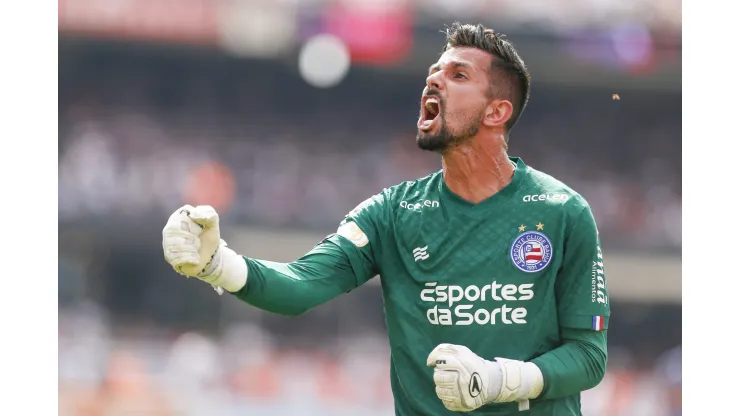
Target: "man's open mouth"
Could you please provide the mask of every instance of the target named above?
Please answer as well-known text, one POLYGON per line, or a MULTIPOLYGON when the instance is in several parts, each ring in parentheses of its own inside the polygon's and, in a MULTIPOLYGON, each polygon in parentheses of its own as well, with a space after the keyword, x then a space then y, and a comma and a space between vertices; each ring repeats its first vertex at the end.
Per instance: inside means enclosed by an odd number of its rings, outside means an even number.
POLYGON ((440 105, 439 98, 435 96, 427 96, 422 99, 422 106, 421 113, 417 127, 421 130, 429 130, 432 126, 438 117, 440 113, 440 105))

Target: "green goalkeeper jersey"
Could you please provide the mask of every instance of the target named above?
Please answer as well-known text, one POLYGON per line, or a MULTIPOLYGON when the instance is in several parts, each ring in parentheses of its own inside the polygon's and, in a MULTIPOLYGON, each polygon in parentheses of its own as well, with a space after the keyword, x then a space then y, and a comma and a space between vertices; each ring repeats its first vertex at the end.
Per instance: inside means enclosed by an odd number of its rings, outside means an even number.
MULTIPOLYGON (((420 179, 389 188, 365 201, 347 215, 339 229, 354 245, 342 245, 349 257, 359 285, 379 273, 383 291, 385 315, 391 350, 391 382, 397 415, 450 415, 436 396, 432 370, 424 360, 439 343, 463 344, 488 361, 500 357, 528 361, 560 346, 560 328, 602 330, 608 327, 610 310, 598 233, 590 208, 584 198, 558 180, 525 165, 521 159, 511 158, 516 167, 512 181, 502 190, 481 203, 473 204, 452 193, 444 183, 441 171, 420 179)), ((473 411, 470 415, 580 415, 580 396, 575 395, 551 400, 533 400, 529 411, 519 412, 516 403, 490 404, 473 411)))

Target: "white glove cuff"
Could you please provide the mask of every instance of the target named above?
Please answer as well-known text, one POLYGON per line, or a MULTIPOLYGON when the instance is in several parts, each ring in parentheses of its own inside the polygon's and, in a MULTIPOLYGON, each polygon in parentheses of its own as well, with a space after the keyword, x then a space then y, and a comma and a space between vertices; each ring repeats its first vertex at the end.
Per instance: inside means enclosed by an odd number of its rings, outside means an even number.
MULTIPOLYGON (((494 361, 487 362, 489 368, 490 378, 488 397, 490 402, 510 402, 514 401, 525 402, 530 399, 534 399, 540 395, 544 386, 544 379, 541 370, 533 363, 496 357, 494 361)), ((528 402, 526 406, 528 409, 528 402)))
POLYGON ((226 246, 226 243, 222 241, 211 262, 211 264, 201 277, 199 276, 200 279, 214 286, 220 287, 230 292, 237 292, 246 285, 248 269, 244 258, 226 246))

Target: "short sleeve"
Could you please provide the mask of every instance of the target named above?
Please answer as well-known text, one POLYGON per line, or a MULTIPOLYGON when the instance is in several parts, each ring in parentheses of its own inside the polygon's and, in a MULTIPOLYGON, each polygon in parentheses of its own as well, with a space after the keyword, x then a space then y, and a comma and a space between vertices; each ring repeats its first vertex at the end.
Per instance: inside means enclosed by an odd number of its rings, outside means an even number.
POLYGON ((566 231, 563 262, 557 276, 556 289, 559 322, 561 327, 588 329, 600 331, 608 328, 610 312, 608 289, 606 283, 606 278, 603 255, 596 223, 590 208, 586 206, 580 213, 571 226, 566 231))
POLYGON ((386 194, 381 192, 364 201, 346 215, 339 225, 336 234, 327 237, 333 242, 340 246, 350 259, 359 286, 380 273, 379 260, 381 253, 381 242, 383 233, 387 230, 387 213, 386 194))

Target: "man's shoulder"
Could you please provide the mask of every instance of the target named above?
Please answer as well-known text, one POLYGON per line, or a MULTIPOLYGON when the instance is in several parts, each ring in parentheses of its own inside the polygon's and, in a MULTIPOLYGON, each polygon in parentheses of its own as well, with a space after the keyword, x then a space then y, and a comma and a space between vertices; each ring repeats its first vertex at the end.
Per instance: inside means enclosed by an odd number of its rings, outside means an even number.
POLYGON ((436 194, 439 188, 439 181, 442 177, 442 170, 438 170, 426 176, 417 179, 402 182, 384 189, 383 192, 388 202, 400 202, 405 200, 410 197, 422 197, 433 193, 436 194))
POLYGON ((571 214, 576 215, 580 214, 589 204, 585 197, 565 183, 561 180, 549 174, 528 166, 528 171, 527 180, 520 190, 520 197, 523 202, 528 203, 537 203, 547 207, 556 207, 567 211, 571 214))
POLYGON ((404 182, 384 188, 378 193, 371 196, 351 210, 348 216, 353 216, 365 211, 383 212, 390 207, 396 205, 402 206, 411 202, 413 206, 416 202, 411 201, 419 200, 423 201, 428 197, 432 197, 438 190, 438 182, 441 177, 441 170, 421 178, 404 182))

